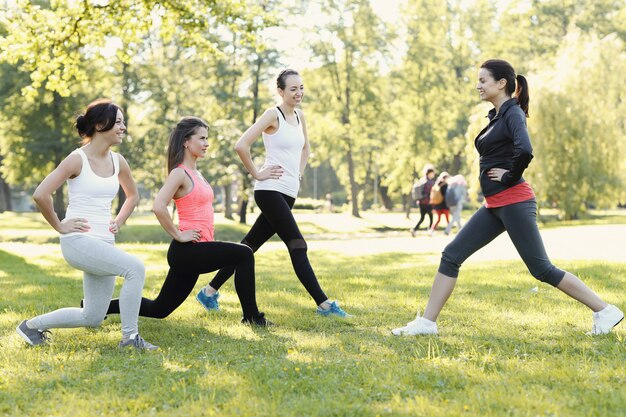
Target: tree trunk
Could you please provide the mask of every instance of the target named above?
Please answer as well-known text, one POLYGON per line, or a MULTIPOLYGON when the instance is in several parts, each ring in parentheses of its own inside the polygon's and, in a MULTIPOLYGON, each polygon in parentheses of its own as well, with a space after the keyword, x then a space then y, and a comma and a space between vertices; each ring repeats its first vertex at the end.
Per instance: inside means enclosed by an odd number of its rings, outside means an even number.
MULTIPOLYGON (((53 138, 57 143, 61 143, 62 135, 62 124, 65 122, 62 116, 62 111, 63 99, 59 93, 55 92, 53 94, 52 118, 53 122, 53 138)), ((64 220, 66 213, 66 209, 64 201, 64 184, 62 184, 56 191, 53 196, 53 207, 60 220, 64 220)), ((54 161, 55 166, 58 166, 64 157, 59 149, 55 148, 54 161)))
POLYGON ((233 212, 231 203, 232 201, 232 197, 231 184, 229 184, 223 187, 224 195, 224 202, 223 200, 224 206, 225 218, 229 219, 230 220, 234 220, 233 216, 233 212))
POLYGON ((249 202, 248 198, 242 198, 240 206, 240 210, 239 215, 241 224, 246 224, 247 216, 247 210, 249 202))
POLYGON ((412 198, 410 194, 408 195, 402 194, 403 207, 407 219, 410 219, 410 215, 412 203, 412 198))
POLYGON ((388 187, 386 186, 382 186, 381 187, 380 182, 378 188, 382 203, 386 210, 392 211, 393 207, 393 203, 391 199, 388 194, 388 187))
POLYGON ((239 208, 238 212, 239 216, 239 222, 242 224, 246 224, 246 218, 247 210, 249 202, 248 195, 248 191, 251 187, 252 183, 247 172, 242 178, 242 188, 239 195, 239 208))
POLYGON ((11 190, 9 185, 5 182, 3 177, 0 175, 0 213, 6 211, 12 211, 11 194, 11 190))
POLYGON ((56 191, 53 196, 53 207, 59 219, 62 220, 66 217, 66 210, 64 202, 64 190, 65 186, 63 183, 56 191))
MULTIPOLYGON (((130 117, 128 109, 128 105, 131 100, 130 90, 131 90, 129 71, 129 66, 126 62, 122 62, 122 101, 120 105, 124 114, 126 126, 129 126, 130 117)), ((123 205, 126 200, 126 196, 121 186, 118 191, 118 202, 115 211, 118 215, 123 205)), ((119 147, 120 154, 126 147, 123 142, 119 147)))
POLYGON ((352 215, 355 217, 360 218, 358 206, 358 184, 356 183, 354 171, 354 165, 352 156, 351 147, 349 147, 346 156, 348 164, 348 172, 349 176, 351 197, 352 215))

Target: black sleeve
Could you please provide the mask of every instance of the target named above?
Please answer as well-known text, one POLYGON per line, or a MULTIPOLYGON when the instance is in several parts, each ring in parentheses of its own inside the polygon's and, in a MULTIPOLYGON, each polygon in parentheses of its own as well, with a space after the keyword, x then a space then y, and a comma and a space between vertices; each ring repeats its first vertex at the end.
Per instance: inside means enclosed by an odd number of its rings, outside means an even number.
POLYGON ((528 166, 533 157, 532 152, 532 148, 526 124, 526 116, 520 108, 519 111, 512 111, 506 118, 507 127, 513 139, 514 153, 512 167, 508 172, 503 175, 501 182, 506 185, 512 185, 519 181, 524 171, 528 166))

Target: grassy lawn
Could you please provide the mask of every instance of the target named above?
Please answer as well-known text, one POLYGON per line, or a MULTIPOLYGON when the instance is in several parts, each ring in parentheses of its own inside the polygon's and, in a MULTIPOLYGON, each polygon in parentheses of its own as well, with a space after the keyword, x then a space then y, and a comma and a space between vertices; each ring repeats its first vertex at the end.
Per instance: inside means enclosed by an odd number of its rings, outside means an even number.
MULTIPOLYGON (((412 319, 419 302, 423 309, 436 266, 423 254, 390 254, 353 258, 320 251, 309 254, 324 289, 357 317, 348 321, 315 317, 313 304, 294 275, 285 252, 267 252, 257 259, 257 295, 261 309, 278 325, 265 331, 239 324, 240 310, 231 279, 222 290, 222 313, 207 314, 192 296, 166 320, 139 319, 143 337, 163 347, 160 351, 141 354, 116 350, 120 329, 118 316, 109 317, 98 329, 56 329, 50 346, 34 348, 26 345, 13 330, 20 320, 60 307, 77 305, 82 295, 81 276, 63 261, 58 244, 37 244, 26 241, 0 243, 0 415, 15 416, 248 416, 458 416, 618 416, 626 409, 626 345, 624 324, 614 334, 593 338, 585 335, 591 324, 591 316, 584 308, 542 283, 537 294, 529 290, 537 284, 519 262, 493 262, 465 268, 457 289, 439 321, 441 336, 395 338, 388 331, 412 319)), ((610 302, 621 303, 626 282, 626 265, 579 261, 559 265, 576 272, 610 302)), ((120 244, 122 248, 141 257, 148 267, 144 293, 151 297, 157 294, 166 271, 166 243, 120 244)), ((195 291, 210 278, 202 276, 195 291)))
MULTIPOLYGON (((211 276, 202 276, 191 297, 166 320, 139 319, 143 337, 163 348, 157 353, 118 352, 119 316, 109 317, 99 329, 56 329, 50 346, 31 348, 13 330, 22 319, 61 307, 77 305, 82 295, 82 276, 63 261, 57 237, 39 214, 1 213, 0 217, 0 401, 0 415, 17 416, 113 415, 117 416, 274 415, 407 416, 421 415, 454 416, 618 416, 626 409, 626 341, 623 323, 614 334, 594 338, 584 335, 592 323, 588 311, 551 288, 532 279, 521 262, 488 262, 465 267, 455 294, 440 317, 440 337, 393 338, 388 331, 412 319, 419 304, 423 309, 436 267, 432 254, 404 253, 349 257, 322 251, 310 251, 310 258, 325 291, 357 317, 348 321, 316 318, 313 304, 297 280, 284 251, 267 252, 257 257, 257 296, 261 309, 278 325, 265 331, 239 324, 240 309, 231 281, 222 289, 222 312, 208 315, 192 297, 211 276), (529 290, 539 284, 538 293, 529 290)), ((147 267, 146 296, 156 296, 167 269, 165 258, 169 239, 151 215, 134 215, 117 240, 122 248, 141 257, 147 267)), ((401 229, 403 215, 366 213, 360 220, 304 215, 300 222, 304 234, 332 240, 334 232, 357 234, 401 229)), ((621 304, 626 280, 626 263, 578 261, 558 264, 573 271, 610 302, 621 304)), ((239 241, 250 227, 217 217, 216 234, 221 240, 239 241)), ((595 219, 602 224, 610 217, 595 219)))

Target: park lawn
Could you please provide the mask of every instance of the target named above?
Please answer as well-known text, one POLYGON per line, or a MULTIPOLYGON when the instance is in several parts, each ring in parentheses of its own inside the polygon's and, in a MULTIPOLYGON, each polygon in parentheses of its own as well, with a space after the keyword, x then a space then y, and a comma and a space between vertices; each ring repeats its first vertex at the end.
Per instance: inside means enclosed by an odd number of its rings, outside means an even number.
MULTIPOLYGON (((265 330, 239 324, 240 310, 231 279, 222 290, 222 312, 209 314, 192 298, 210 276, 204 275, 187 301, 166 320, 139 318, 142 336, 163 348, 157 352, 138 353, 118 350, 119 318, 112 315, 97 329, 54 329, 50 346, 28 347, 13 329, 22 319, 63 306, 78 305, 82 292, 80 275, 63 261, 58 244, 0 243, 0 415, 24 416, 424 416, 618 416, 626 409, 626 329, 623 323, 614 334, 597 337, 586 336, 591 324, 590 312, 552 288, 532 280, 521 262, 492 262, 464 268, 459 284, 439 322, 439 337, 392 337, 389 330, 412 319, 418 306, 424 306, 436 267, 429 254, 388 254, 363 257, 343 257, 329 252, 311 251, 310 258, 325 291, 356 317, 350 320, 317 318, 311 301, 293 273, 284 251, 267 252, 257 257, 257 296, 260 307, 277 326, 265 330)), ((623 290, 626 284, 626 264, 578 261, 559 264, 575 272, 610 302, 623 304, 623 290)), ((146 296, 156 296, 166 271, 166 244, 119 244, 124 249, 141 257, 147 267, 146 296)))

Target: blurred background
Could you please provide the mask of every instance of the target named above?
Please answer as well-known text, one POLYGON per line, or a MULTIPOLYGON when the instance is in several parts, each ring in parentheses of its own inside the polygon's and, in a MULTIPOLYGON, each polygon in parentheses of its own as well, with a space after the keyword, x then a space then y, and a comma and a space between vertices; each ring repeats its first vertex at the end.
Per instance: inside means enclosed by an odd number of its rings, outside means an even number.
MULTIPOLYGON (((73 127, 74 116, 96 97, 109 97, 124 108, 129 136, 117 150, 128 159, 142 194, 142 208, 147 208, 165 177, 165 151, 170 130, 182 115, 200 116, 210 124, 210 155, 198 165, 216 191, 216 207, 226 218, 249 223, 246 214, 252 209, 250 178, 232 149, 237 139, 266 109, 279 103, 274 79, 286 66, 300 71, 306 87, 303 103, 313 153, 303 179, 298 208, 316 210, 331 207, 359 217, 364 210, 411 212, 411 190, 425 164, 469 178, 471 204, 480 204, 474 136, 487 122, 488 103, 481 103, 475 89, 478 66, 489 57, 505 59, 529 79, 531 104, 528 124, 536 156, 525 175, 536 191, 541 207, 555 209, 561 219, 577 219, 593 208, 616 208, 626 203, 626 3, 622 0, 435 0, 201 1, 102 0, 44 1, 0 0, 0 211, 33 211, 32 190, 80 141, 73 127)), ((63 216, 67 193, 64 186, 55 196, 55 209, 63 216)), ((261 165, 263 150, 260 138, 252 150, 261 165)))

